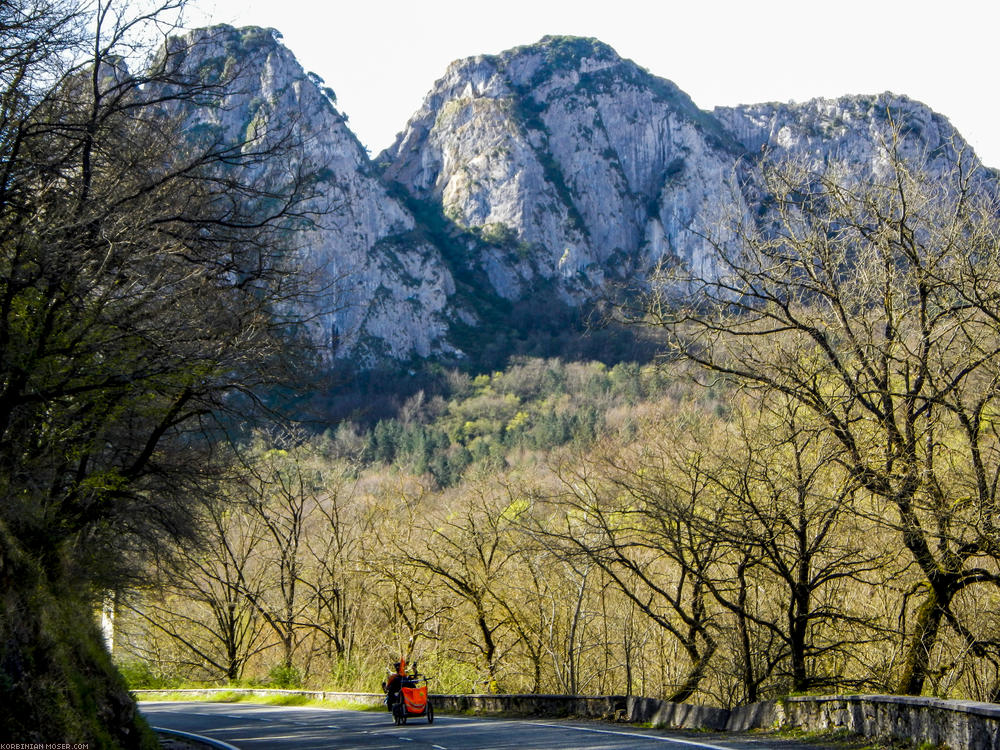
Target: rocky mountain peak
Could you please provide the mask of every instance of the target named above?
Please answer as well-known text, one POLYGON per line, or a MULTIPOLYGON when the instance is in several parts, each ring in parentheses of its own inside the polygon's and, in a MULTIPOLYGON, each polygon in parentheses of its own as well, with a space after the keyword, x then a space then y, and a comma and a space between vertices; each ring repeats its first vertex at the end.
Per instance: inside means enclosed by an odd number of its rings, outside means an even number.
POLYGON ((512 83, 517 87, 523 89, 539 88, 549 83, 564 85, 578 81, 580 75, 608 69, 626 64, 613 48, 597 39, 565 36, 545 36, 537 43, 514 48, 497 56, 498 62, 508 69, 512 83))
POLYGON ((508 72, 511 82, 520 91, 540 99, 558 92, 565 93, 575 90, 585 93, 599 94, 626 85, 646 89, 665 103, 698 119, 704 116, 687 94, 671 81, 653 75, 631 60, 621 57, 613 48, 597 39, 567 36, 545 36, 537 43, 514 48, 497 56, 500 63, 508 72))
POLYGON ((884 140, 892 127, 898 127, 900 132, 899 147, 910 156, 936 162, 943 168, 953 163, 958 149, 967 148, 960 135, 946 118, 920 102, 889 92, 874 95, 850 95, 837 98, 817 98, 805 102, 769 103, 716 108, 712 114, 753 154, 765 148, 775 155, 810 153, 832 155, 860 163, 877 158, 878 152, 885 147, 884 140))
POLYGON ((455 285, 437 247, 424 240, 410 211, 390 194, 377 175, 366 152, 335 105, 335 95, 316 74, 306 73, 272 28, 219 26, 196 30, 169 40, 160 56, 183 76, 226 87, 222 101, 189 101, 184 112, 186 131, 193 142, 228 144, 258 150, 271 140, 298 144, 289 159, 263 161, 258 172, 242 176, 278 187, 293 174, 310 174, 314 196, 296 208, 312 220, 295 233, 303 262, 312 272, 314 291, 300 316, 310 321, 312 339, 329 361, 340 357, 369 367, 382 361, 453 354, 455 350, 446 340, 449 318, 455 311, 449 300, 455 285))
POLYGON ((707 252, 693 223, 726 188, 738 147, 714 117, 697 109, 689 97, 669 81, 657 78, 597 40, 571 37, 548 37, 535 44, 454 63, 436 84, 394 145, 381 156, 386 176, 416 198, 436 202, 456 225, 513 238, 519 251, 515 259, 487 249, 479 259, 498 295, 517 300, 539 284, 554 286, 561 300, 575 306, 605 294, 608 283, 625 283, 669 255, 692 260, 707 252))
POLYGON ((312 312, 317 342, 326 342, 338 357, 367 366, 417 357, 461 357, 461 349, 482 345, 481 326, 502 330, 525 309, 544 317, 546 308, 580 309, 630 287, 641 287, 660 262, 679 262, 710 271, 715 252, 704 238, 712 221, 727 209, 753 213, 764 197, 746 169, 765 151, 824 163, 831 158, 847 160, 860 175, 879 169, 889 126, 901 126, 901 150, 947 167, 965 145, 946 119, 918 102, 890 94, 700 110, 676 84, 653 75, 597 39, 553 36, 499 53, 452 62, 394 142, 373 164, 337 109, 333 93, 316 75, 305 73, 273 29, 216 26, 169 41, 166 50, 191 75, 234 82, 222 107, 193 107, 188 114, 189 134, 237 143, 249 135, 291 128, 302 141, 301 164, 317 176, 322 199, 335 209, 300 236, 303 245, 328 282, 328 292, 312 312))
POLYGON ((536 43, 517 47, 497 54, 481 55, 457 60, 449 65, 444 79, 462 79, 474 84, 484 80, 484 74, 488 76, 502 72, 506 83, 514 88, 524 90, 536 87, 553 79, 562 81, 577 76, 582 72, 590 72, 609 68, 626 62, 608 45, 593 38, 558 36, 546 36, 536 43))

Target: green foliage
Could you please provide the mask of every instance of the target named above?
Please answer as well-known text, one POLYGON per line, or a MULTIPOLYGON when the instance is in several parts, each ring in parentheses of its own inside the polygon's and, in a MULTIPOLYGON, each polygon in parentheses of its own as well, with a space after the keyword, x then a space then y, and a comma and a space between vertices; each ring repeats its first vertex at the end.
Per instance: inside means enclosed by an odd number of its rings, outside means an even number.
POLYGON ((220 55, 214 57, 205 59, 198 68, 197 73, 198 76, 203 82, 210 83, 218 81, 222 78, 228 62, 226 55, 220 55))
POLYGON ((278 664, 269 671, 268 678, 269 684, 274 687, 284 689, 290 689, 301 688, 303 683, 301 672, 295 666, 286 664, 278 664))
POLYGON ((271 696, 267 703, 274 705, 285 706, 302 706, 314 703, 308 696, 300 694, 294 694, 292 695, 281 695, 271 696))
POLYGON ((595 38, 560 35, 546 35, 538 43, 515 48, 511 54, 540 53, 544 56, 545 63, 538 72, 533 83, 538 85, 555 73, 577 69, 584 58, 596 58, 613 59, 616 55, 615 51, 608 45, 595 38))
POLYGON ((673 383, 656 367, 621 362, 610 368, 600 362, 570 363, 557 359, 518 358, 507 370, 479 374, 469 381, 458 380, 448 398, 429 404, 407 423, 395 418, 379 420, 365 438, 364 458, 370 462, 396 465, 400 470, 420 475, 430 474, 441 487, 457 484, 469 466, 486 466, 500 469, 509 464, 508 453, 521 450, 544 452, 569 444, 587 446, 606 430, 606 412, 612 408, 631 407, 663 395, 673 383))
POLYGON ((116 665, 119 672, 130 690, 149 689, 158 689, 174 687, 178 687, 178 679, 158 673, 150 662, 134 659, 130 659, 116 665))
POLYGON ((352 659, 338 658, 333 664, 329 676, 329 684, 341 687, 346 690, 365 692, 371 689, 371 685, 377 681, 367 672, 371 670, 352 659))
POLYGON ((0 601, 0 725, 4 736, 25 743, 44 743, 57 736, 64 742, 110 749, 154 750, 159 745, 141 717, 134 714, 133 703, 126 684, 113 667, 91 613, 94 606, 77 591, 48 580, 39 567, 28 559, 0 522, 0 566, 7 577, 0 601))
POLYGON ((432 692, 448 694, 457 694, 481 692, 481 686, 477 682, 479 678, 479 672, 469 663, 445 657, 436 657, 420 665, 423 671, 430 675, 432 692))
POLYGON ((516 230, 505 224, 500 222, 495 222, 486 224, 478 228, 482 239, 492 244, 498 245, 502 245, 516 241, 517 235, 516 230))

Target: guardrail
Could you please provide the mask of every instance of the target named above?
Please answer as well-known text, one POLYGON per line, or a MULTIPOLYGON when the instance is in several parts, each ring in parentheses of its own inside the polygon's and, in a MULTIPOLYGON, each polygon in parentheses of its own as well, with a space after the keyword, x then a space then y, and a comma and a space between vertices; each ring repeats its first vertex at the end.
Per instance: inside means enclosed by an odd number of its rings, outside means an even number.
MULTIPOLYGON (((794 727, 812 730, 843 728, 865 737, 906 739, 916 744, 927 742, 946 745, 953 750, 1000 750, 1000 705, 919 697, 876 695, 803 696, 728 709, 690 704, 671 703, 656 699, 631 696, 581 696, 525 694, 507 695, 457 695, 431 694, 436 710, 483 713, 509 713, 545 717, 564 717, 573 716, 649 724, 653 726, 724 731, 794 727)), ((301 695, 318 700, 378 705, 383 702, 383 694, 267 689, 223 688, 219 689, 139 690, 133 692, 140 698, 155 694, 208 695, 223 693, 243 693, 257 695, 301 695)))

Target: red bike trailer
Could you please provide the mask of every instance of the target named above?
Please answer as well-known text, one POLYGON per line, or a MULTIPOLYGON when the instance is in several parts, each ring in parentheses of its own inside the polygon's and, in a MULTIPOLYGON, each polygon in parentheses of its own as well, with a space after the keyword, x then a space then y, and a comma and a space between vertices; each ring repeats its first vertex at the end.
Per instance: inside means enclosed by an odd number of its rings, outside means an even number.
POLYGON ((433 706, 428 697, 428 692, 426 684, 418 687, 403 686, 400 691, 402 696, 393 704, 392 711, 395 725, 406 724, 408 718, 426 716, 429 725, 433 723, 434 717, 433 706))

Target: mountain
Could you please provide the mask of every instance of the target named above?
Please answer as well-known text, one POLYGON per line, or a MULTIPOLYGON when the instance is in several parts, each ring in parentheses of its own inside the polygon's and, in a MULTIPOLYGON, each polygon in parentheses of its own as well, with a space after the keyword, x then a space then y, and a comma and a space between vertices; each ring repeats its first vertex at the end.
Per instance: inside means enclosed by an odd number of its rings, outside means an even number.
POLYGON ((413 358, 461 359, 508 335, 530 336, 525 328, 566 326, 602 300, 641 286, 664 259, 711 270, 714 254, 702 236, 706 225, 725 206, 753 212, 764 198, 749 169, 764 151, 822 163, 834 157, 848 161, 859 175, 879 168, 883 136, 890 122, 903 125, 901 149, 945 169, 967 145, 946 119, 920 103, 890 94, 812 100, 801 104, 758 104, 701 111, 675 83, 656 77, 594 38, 552 37, 496 55, 479 56, 452 63, 391 146, 372 163, 338 111, 331 92, 316 75, 305 73, 272 30, 219 26, 172 41, 188 69, 219 76, 238 66, 238 83, 224 108, 190 112, 191 133, 208 128, 219 138, 238 139, 254 129, 291 124, 303 141, 303 166, 320 170, 320 191, 336 210, 301 237, 330 288, 315 308, 317 342, 336 343, 335 358, 365 367, 413 358))
POLYGON ((403 204, 392 196, 375 171, 366 151, 346 124, 346 118, 336 109, 334 94, 317 75, 305 72, 273 29, 216 26, 169 39, 167 49, 182 75, 195 74, 208 81, 223 79, 229 81, 226 98, 218 107, 192 106, 186 113, 186 129, 192 139, 238 144, 248 139, 255 149, 257 135, 297 139, 300 163, 269 164, 264 179, 279 183, 300 169, 314 174, 317 197, 301 208, 320 215, 314 225, 302 229, 298 239, 318 277, 310 284, 322 292, 306 301, 302 316, 311 319, 312 337, 331 356, 347 357, 367 367, 382 361, 455 355, 446 335, 452 318, 460 313, 450 299, 456 286, 437 246, 423 239, 416 220, 403 204))
POLYGON ((718 215, 721 207, 735 202, 737 210, 755 209, 761 192, 741 166, 755 162, 763 151, 821 162, 833 156, 848 160, 859 173, 873 169, 889 119, 906 124, 904 149, 949 162, 962 140, 946 120, 919 103, 889 94, 814 101, 799 105, 764 104, 702 111, 675 84, 654 76, 597 40, 547 36, 540 43, 453 63, 391 147, 380 157, 386 178, 401 184, 411 195, 440 205, 447 216, 458 224, 513 237, 526 251, 516 258, 485 254, 480 259, 497 293, 512 300, 522 296, 533 278, 554 279, 561 299, 578 305, 606 295, 610 284, 640 282, 664 258, 711 269, 713 252, 702 238, 705 222, 718 215))
POLYGON ((698 217, 708 214, 724 192, 733 192, 733 166, 743 150, 711 115, 701 112, 675 84, 654 77, 597 40, 547 37, 538 44, 453 63, 393 145, 380 157, 386 178, 399 183, 414 197, 439 203, 448 217, 460 225, 517 238, 518 255, 488 253, 479 259, 496 292, 509 300, 521 297, 534 279, 552 279, 560 297, 571 305, 602 297, 609 283, 622 283, 647 273, 667 253, 698 264, 710 251, 691 229, 698 217))

